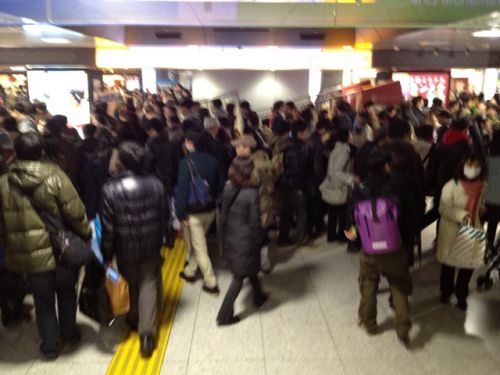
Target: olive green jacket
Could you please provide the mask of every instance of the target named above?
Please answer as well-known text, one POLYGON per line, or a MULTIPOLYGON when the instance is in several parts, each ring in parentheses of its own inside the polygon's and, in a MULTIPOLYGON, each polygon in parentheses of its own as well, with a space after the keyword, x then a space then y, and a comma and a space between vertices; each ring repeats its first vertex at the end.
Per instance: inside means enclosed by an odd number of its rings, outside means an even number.
POLYGON ((86 217, 84 206, 70 180, 60 168, 50 162, 34 161, 17 161, 12 164, 8 173, 0 177, 0 245, 4 245, 6 267, 12 271, 22 273, 35 273, 49 271, 55 269, 55 262, 48 233, 43 222, 27 198, 23 195, 22 191, 26 192, 42 207, 49 213, 68 225, 75 233, 86 239, 91 239, 91 229, 86 217))

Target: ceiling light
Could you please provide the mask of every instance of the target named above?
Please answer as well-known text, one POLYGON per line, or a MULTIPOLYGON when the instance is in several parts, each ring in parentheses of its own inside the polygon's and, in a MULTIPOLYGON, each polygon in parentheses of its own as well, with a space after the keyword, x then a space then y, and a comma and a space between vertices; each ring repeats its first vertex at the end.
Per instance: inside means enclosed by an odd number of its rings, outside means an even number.
POLYGON ((400 47, 396 45, 394 45, 393 48, 394 51, 396 52, 400 51, 400 47))
POLYGON ((481 38, 500 38, 500 29, 498 28, 493 28, 491 29, 483 30, 474 32, 473 35, 474 37, 481 38))
POLYGON ((49 37, 45 38, 41 38, 41 41, 51 44, 67 44, 71 43, 71 41, 67 39, 63 38, 55 37, 49 37))
POLYGON ((10 66, 10 70, 15 71, 26 71, 26 67, 24 66, 10 66))
POLYGON ((269 50, 276 50, 277 48, 277 46, 273 45, 271 45, 267 47, 269 50))
POLYGON ((347 51, 353 50, 353 46, 351 45, 346 45, 342 47, 344 50, 349 50, 347 51))

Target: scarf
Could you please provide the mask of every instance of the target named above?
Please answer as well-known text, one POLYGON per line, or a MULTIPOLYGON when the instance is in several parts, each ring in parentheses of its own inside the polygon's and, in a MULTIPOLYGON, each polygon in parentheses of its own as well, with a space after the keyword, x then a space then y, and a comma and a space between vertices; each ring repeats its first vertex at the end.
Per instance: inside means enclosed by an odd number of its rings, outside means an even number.
POLYGON ((471 218, 473 227, 475 226, 476 214, 479 202, 479 199, 484 185, 483 181, 479 179, 471 181, 472 180, 462 179, 461 184, 465 191, 468 197, 465 209, 469 214, 471 218))

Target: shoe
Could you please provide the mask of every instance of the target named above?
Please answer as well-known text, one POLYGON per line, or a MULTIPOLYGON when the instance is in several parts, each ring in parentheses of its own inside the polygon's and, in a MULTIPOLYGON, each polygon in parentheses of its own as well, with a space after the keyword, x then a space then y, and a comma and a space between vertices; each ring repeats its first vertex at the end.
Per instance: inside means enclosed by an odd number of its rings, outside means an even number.
POLYGON ((269 298, 269 295, 265 293, 263 293, 259 298, 254 301, 254 305, 259 308, 262 307, 269 298))
POLYGON ((1 321, 3 326, 6 327, 10 324, 11 320, 11 312, 10 308, 7 303, 1 305, 0 307, 1 313, 1 321))
POLYGON ((217 325, 222 326, 226 326, 235 324, 239 322, 240 322, 240 318, 238 316, 234 316, 229 319, 230 320, 224 321, 217 321, 217 325))
POLYGON ((463 301, 459 300, 456 305, 457 308, 463 311, 467 311, 467 309, 468 305, 466 301, 464 299, 463 301))
POLYGON ((449 296, 448 296, 441 294, 440 299, 440 303, 445 305, 450 303, 450 301, 451 297, 449 296))
POLYGON ((410 340, 409 335, 408 333, 404 334, 399 334, 397 335, 399 340, 404 346, 408 348, 410 344, 410 340))
POLYGON ((183 271, 179 273, 180 278, 189 283, 193 283, 197 281, 198 277, 196 275, 194 276, 189 276, 184 273, 184 271, 183 271))
POLYGON ((368 335, 376 335, 378 332, 378 326, 376 325, 377 324, 368 326, 369 325, 364 324, 360 317, 359 319, 358 317, 358 323, 357 321, 358 327, 362 328, 366 331, 368 335))
POLYGON ((56 360, 59 356, 59 353, 57 352, 41 352, 41 353, 46 361, 52 361, 56 360))
POLYGON ((65 338, 61 337, 61 351, 65 354, 69 353, 75 350, 80 343, 82 339, 82 335, 80 331, 78 329, 73 336, 69 338, 65 338))
POLYGON ((350 253, 359 253, 361 250, 356 244, 355 242, 349 242, 347 248, 347 252, 350 253))
POLYGON ((215 296, 218 296, 220 294, 220 290, 219 290, 218 286, 212 287, 208 287, 205 283, 202 288, 202 290, 206 292, 215 296))
POLYGON ((140 338, 140 351, 142 356, 146 358, 150 358, 153 353, 156 344, 153 335, 148 334, 146 335, 141 335, 140 338))
POLYGON ((279 240, 278 242, 278 246, 281 247, 285 247, 294 245, 294 242, 290 241, 292 240, 287 239, 285 240, 279 240))

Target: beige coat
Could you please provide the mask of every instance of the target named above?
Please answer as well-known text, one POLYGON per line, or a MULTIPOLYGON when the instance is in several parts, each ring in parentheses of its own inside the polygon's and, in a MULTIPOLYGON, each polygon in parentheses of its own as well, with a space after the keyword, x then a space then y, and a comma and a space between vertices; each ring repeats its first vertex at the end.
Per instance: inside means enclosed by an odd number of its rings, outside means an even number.
POLYGON ((274 220, 275 206, 274 188, 273 167, 269 158, 265 151, 259 150, 252 154, 251 158, 254 164, 254 169, 251 176, 252 185, 259 187, 259 195, 260 207, 261 223, 262 227, 266 230, 270 227, 274 220))
MULTIPOLYGON (((439 209, 441 216, 437 241, 437 258, 440 263, 444 263, 447 258, 457 236, 459 228, 468 214, 465 208, 468 198, 467 194, 460 183, 452 179, 443 187, 439 209)), ((481 203, 477 207, 475 214, 475 219, 476 227, 481 228, 480 215, 480 209, 484 206, 485 189, 485 185, 479 199, 481 203)))

